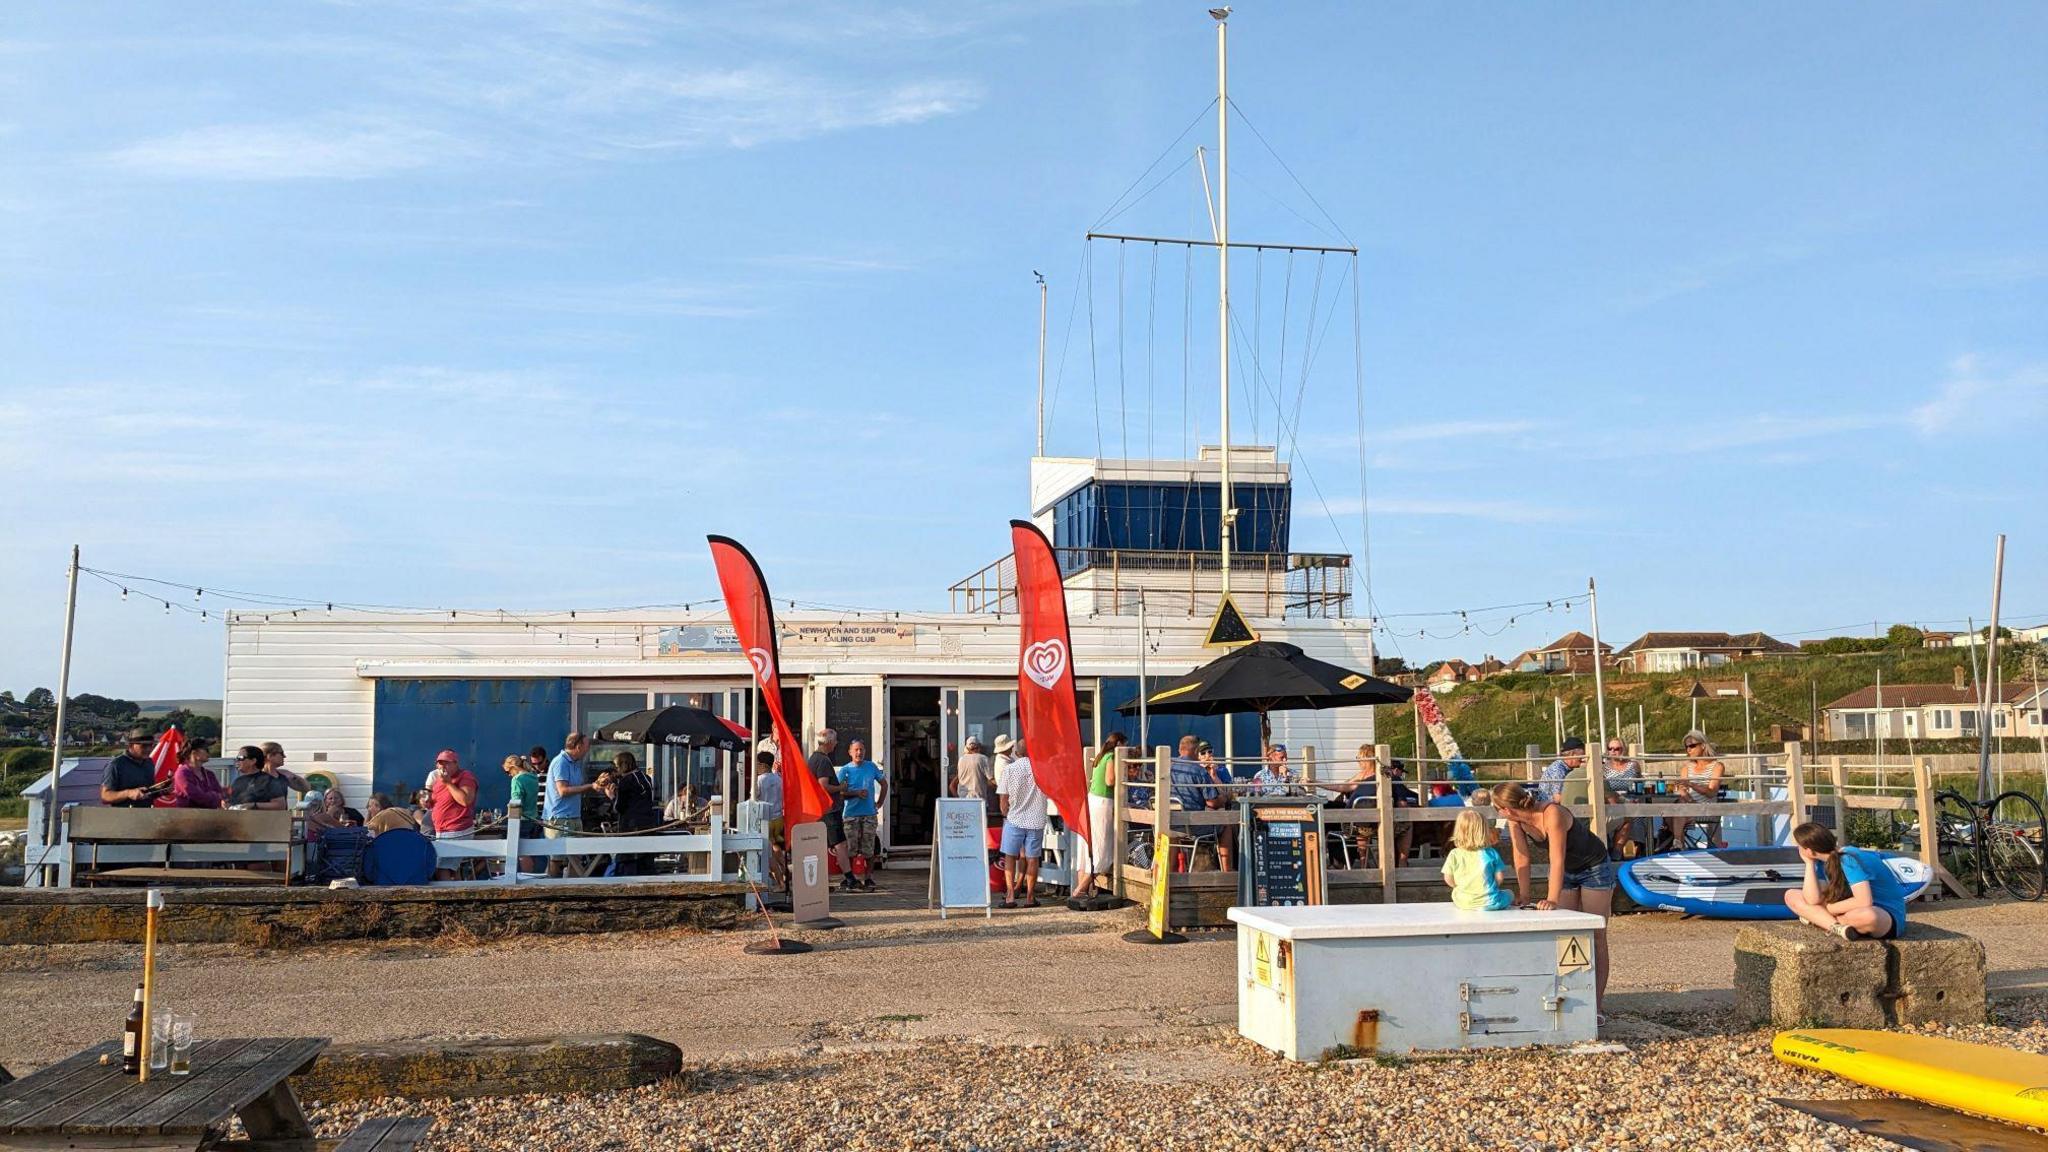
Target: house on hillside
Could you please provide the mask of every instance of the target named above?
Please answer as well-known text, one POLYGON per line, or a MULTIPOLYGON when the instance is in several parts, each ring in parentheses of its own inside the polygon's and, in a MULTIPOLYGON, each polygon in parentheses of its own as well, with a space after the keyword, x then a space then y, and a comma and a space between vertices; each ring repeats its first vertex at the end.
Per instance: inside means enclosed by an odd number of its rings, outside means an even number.
POLYGON ((1489 653, 1478 665, 1474 666, 1477 679, 1482 680, 1490 679, 1513 670, 1509 665, 1501 661, 1489 653))
MULTIPOLYGON (((1592 638, 1576 630, 1559 637, 1544 647, 1529 650, 1516 657, 1512 664, 1514 670, 1553 673, 1590 674, 1594 668, 1596 646, 1592 638)), ((1612 644, 1600 644, 1597 657, 1604 660, 1613 655, 1612 644)))
MULTIPOLYGON (((2048 640, 2048 624, 2022 628, 2002 628, 2001 646, 2012 643, 2040 643, 2048 640)), ((1951 647, 1972 647, 1984 644, 1986 639, 1983 628, 1973 632, 1953 634, 1950 641, 1951 647)))
POLYGON ((1922 635, 1921 647, 1929 649, 1943 649, 1955 647, 1958 634, 1953 632, 1925 631, 1922 635))
POLYGON ((1796 647, 1762 633, 1731 634, 1723 632, 1648 632, 1615 653, 1617 668, 1636 672, 1669 672, 1720 666, 1734 661, 1774 654, 1799 652, 1796 647))
MULTIPOLYGON (((1858 740, 1879 738, 1950 739, 1979 737, 1981 718, 1977 689, 1965 682, 1965 672, 1959 668, 1955 680, 1948 684, 1891 684, 1863 687, 1827 704, 1823 710, 1825 739, 1858 740)), ((2031 738, 2048 735, 2048 718, 2044 718, 2044 707, 2048 707, 2048 690, 2031 684, 2005 684, 1991 710, 1992 735, 2031 738)))
POLYGON ((1448 692, 1463 683, 1475 682, 1480 678, 1476 668, 1460 659, 1453 658, 1443 662, 1427 676, 1425 686, 1433 693, 1448 692))

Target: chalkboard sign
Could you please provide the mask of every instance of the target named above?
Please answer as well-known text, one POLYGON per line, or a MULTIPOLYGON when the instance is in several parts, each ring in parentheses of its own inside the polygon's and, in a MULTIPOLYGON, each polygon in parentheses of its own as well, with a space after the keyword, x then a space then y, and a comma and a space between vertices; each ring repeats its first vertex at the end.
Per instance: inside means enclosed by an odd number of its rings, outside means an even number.
POLYGON ((1241 845, 1239 905, 1244 906, 1287 906, 1318 905, 1325 902, 1321 844, 1323 839, 1320 806, 1296 800, 1268 800, 1246 799, 1241 801, 1241 845))

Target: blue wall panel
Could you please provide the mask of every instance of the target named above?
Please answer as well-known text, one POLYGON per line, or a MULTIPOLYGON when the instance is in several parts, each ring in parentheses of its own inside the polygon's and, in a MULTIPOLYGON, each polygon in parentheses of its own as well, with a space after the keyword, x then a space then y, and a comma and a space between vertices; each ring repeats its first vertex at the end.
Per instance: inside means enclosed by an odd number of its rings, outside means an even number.
MULTIPOLYGON (((380 680, 376 686, 372 772, 374 787, 404 802, 408 791, 421 787, 440 749, 453 748, 479 781, 479 805, 485 809, 502 809, 508 801, 509 781, 500 766, 506 755, 523 755, 536 743, 556 752, 572 721, 570 681, 565 678, 494 680, 380 680)), ((367 797, 350 797, 358 808, 367 797)))
MULTIPOLYGON (((1223 737, 1225 716, 1186 716, 1151 714, 1147 718, 1145 755, 1160 745, 1176 749, 1181 736, 1191 734, 1210 743, 1220 759, 1225 746, 1223 737)), ((1123 731, 1135 747, 1138 736, 1138 718, 1136 714, 1122 715, 1115 710, 1137 699, 1137 677, 1103 677, 1099 680, 1103 713, 1101 724, 1102 732, 1123 731)), ((1261 751, 1258 717, 1254 712, 1228 716, 1234 732, 1234 751, 1239 758, 1255 758, 1261 751)), ((1155 676, 1147 678, 1154 692, 1178 677, 1155 676)), ((1257 770, 1248 765, 1235 765, 1234 775, 1247 779, 1257 770)))

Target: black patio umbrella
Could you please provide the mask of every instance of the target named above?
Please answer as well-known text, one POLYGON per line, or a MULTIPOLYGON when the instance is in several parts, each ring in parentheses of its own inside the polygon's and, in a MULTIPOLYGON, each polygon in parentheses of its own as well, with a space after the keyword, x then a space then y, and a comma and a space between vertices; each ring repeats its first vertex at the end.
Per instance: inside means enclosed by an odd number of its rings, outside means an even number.
MULTIPOLYGON (((1171 715, 1220 715, 1256 711, 1261 717, 1263 730, 1268 711, 1310 710, 1366 705, 1406 703, 1413 697, 1412 689, 1307 656, 1295 645, 1279 642, 1256 642, 1239 648, 1153 691, 1143 702, 1148 713, 1171 715)), ((1137 714, 1140 702, 1136 699, 1117 708, 1121 714, 1137 714)))
POLYGON ((650 744, 683 747, 711 747, 730 752, 745 752, 751 734, 748 730, 705 709, 678 704, 636 712, 601 726, 592 738, 595 743, 650 744))

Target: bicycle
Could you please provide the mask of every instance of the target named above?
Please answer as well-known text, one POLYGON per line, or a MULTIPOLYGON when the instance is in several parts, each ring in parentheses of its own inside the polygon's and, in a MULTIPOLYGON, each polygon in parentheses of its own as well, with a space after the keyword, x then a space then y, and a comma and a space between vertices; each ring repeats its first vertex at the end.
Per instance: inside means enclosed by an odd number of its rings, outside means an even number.
POLYGON ((2009 790, 1980 805, 1952 790, 1943 789, 1935 796, 1936 857, 1952 876, 1980 898, 1998 887, 2018 901, 2039 901, 2048 887, 2042 852, 2043 839, 2048 836, 2048 821, 2040 804, 2025 793, 2009 790))

